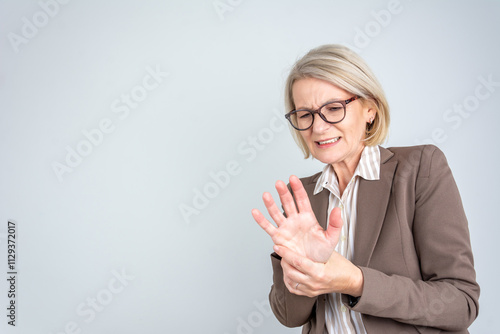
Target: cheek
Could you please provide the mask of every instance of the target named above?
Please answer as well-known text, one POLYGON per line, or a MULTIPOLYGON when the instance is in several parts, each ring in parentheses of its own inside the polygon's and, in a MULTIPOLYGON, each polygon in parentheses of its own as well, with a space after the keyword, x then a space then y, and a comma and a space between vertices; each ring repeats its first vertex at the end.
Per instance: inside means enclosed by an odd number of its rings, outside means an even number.
POLYGON ((345 129, 344 134, 347 143, 354 144, 356 144, 364 140, 365 136, 365 128, 358 123, 347 129, 345 129))
POLYGON ((365 139, 366 123, 363 114, 362 110, 358 110, 354 111, 353 109, 353 111, 350 115, 351 117, 348 122, 345 123, 346 129, 349 133, 351 137, 354 137, 351 139, 360 139, 358 138, 365 139))
POLYGON ((358 125, 355 130, 355 134, 356 134, 358 138, 364 138, 365 134, 365 127, 362 123, 361 125, 358 125))
POLYGON ((301 131, 300 134, 300 136, 307 145, 309 146, 311 141, 310 139, 310 135, 309 131, 301 131))
POLYGON ((350 133, 356 138, 364 138, 365 134, 366 126, 366 124, 362 119, 358 118, 350 125, 350 133))

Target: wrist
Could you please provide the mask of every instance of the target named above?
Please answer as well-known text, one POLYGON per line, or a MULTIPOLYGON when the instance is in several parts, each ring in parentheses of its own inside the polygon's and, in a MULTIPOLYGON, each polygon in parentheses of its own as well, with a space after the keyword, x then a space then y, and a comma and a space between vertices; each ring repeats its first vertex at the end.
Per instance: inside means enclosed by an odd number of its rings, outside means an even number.
POLYGON ((350 288, 348 294, 352 296, 353 297, 359 297, 362 295, 363 291, 364 279, 363 274, 360 268, 356 266, 354 267, 355 269, 353 274, 351 277, 351 283, 350 288))

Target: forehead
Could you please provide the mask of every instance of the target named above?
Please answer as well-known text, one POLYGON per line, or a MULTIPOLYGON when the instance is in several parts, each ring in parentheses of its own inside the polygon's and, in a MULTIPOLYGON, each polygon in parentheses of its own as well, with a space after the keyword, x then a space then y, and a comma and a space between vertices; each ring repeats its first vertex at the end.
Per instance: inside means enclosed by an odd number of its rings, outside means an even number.
POLYGON ((303 108, 309 108, 307 109, 317 108, 327 102, 334 100, 343 100, 348 98, 348 92, 340 88, 329 82, 320 79, 312 78, 303 78, 305 79, 300 79, 295 82, 292 87, 292 95, 294 103, 296 109, 303 108))

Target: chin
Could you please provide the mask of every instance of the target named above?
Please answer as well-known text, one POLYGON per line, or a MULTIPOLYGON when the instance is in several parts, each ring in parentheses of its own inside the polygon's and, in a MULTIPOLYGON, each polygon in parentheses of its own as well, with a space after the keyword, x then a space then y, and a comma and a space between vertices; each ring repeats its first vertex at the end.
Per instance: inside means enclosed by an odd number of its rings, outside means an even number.
POLYGON ((317 160, 325 164, 331 164, 329 165, 339 162, 330 155, 325 154, 321 154, 317 155, 313 154, 311 155, 317 160))

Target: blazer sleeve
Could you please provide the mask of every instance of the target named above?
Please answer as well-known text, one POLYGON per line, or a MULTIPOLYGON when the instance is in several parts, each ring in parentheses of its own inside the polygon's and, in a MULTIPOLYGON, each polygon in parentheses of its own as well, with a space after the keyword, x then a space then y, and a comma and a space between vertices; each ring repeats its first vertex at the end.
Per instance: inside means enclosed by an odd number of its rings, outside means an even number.
POLYGON ((305 296, 301 296, 290 293, 284 283, 283 276, 283 271, 281 265, 281 257, 275 253, 271 253, 271 257, 273 272, 273 284, 269 296, 270 304, 273 312, 278 320, 284 325, 288 327, 299 327, 309 322, 310 318, 315 316, 315 306, 317 298, 318 297, 312 298, 305 296))
MULTIPOLYGON (((467 222, 458 190, 444 155, 440 150, 433 146, 426 146, 423 151, 416 175, 414 212, 412 229, 415 249, 420 262, 421 280, 416 280, 409 277, 387 274, 368 267, 361 267, 364 277, 363 293, 359 301, 352 309, 361 313, 377 317, 390 318, 397 321, 418 326, 432 327, 447 331, 458 331, 466 329, 478 315, 479 287, 476 280, 467 222)), ((346 295, 343 301, 348 304, 346 295)))

